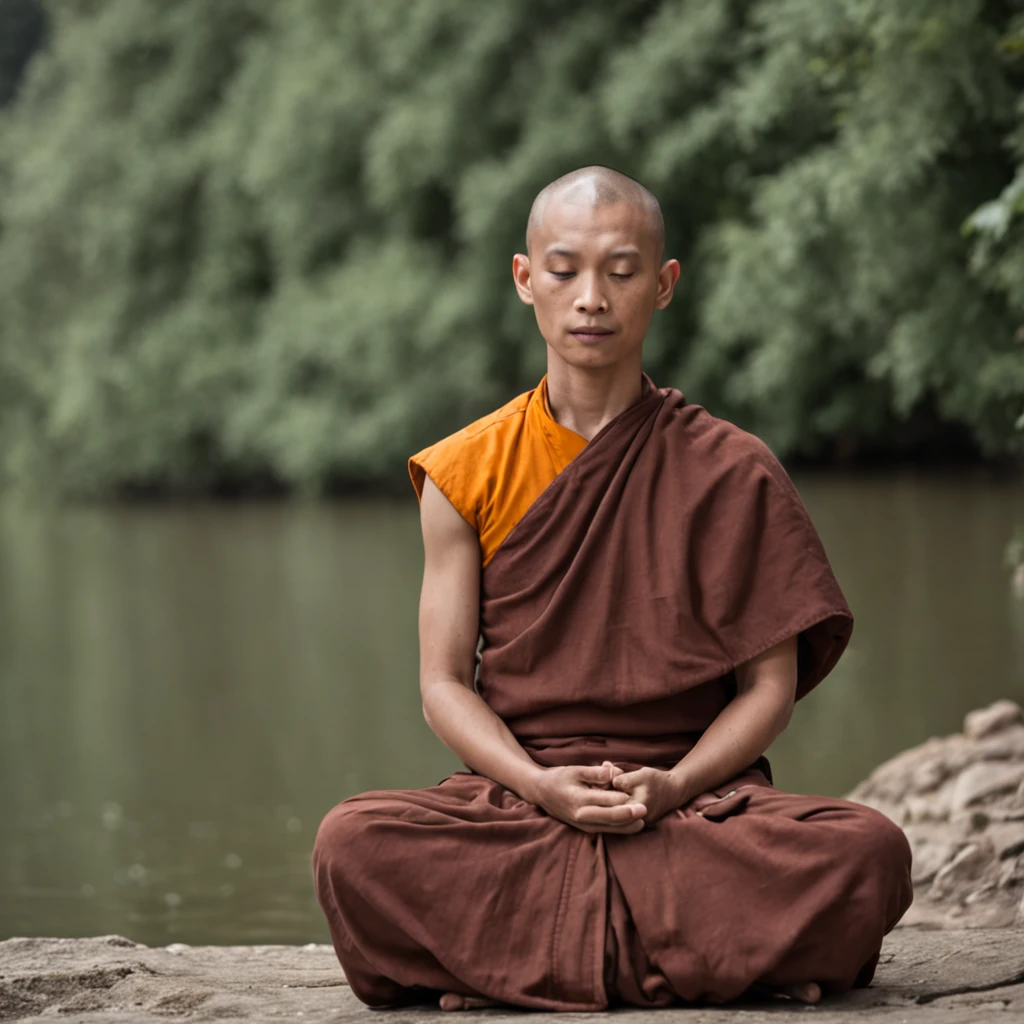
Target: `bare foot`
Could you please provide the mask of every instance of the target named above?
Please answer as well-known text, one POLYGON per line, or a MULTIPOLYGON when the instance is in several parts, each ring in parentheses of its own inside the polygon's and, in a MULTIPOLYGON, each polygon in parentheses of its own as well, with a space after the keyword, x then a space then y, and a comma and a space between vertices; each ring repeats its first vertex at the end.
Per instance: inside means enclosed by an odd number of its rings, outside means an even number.
POLYGON ((810 982, 803 984, 783 987, 778 991, 782 994, 797 1001, 808 1004, 816 1004, 821 1000, 822 994, 820 986, 816 983, 810 982))
POLYGON ((501 1002, 480 996, 466 996, 459 993, 448 992, 442 995, 439 1002, 440 1008, 445 1011, 462 1010, 500 1006, 501 1002))
POLYGON ((822 999, 822 992, 820 987, 816 982, 805 983, 786 986, 771 986, 761 983, 754 984, 750 990, 752 994, 769 997, 789 999, 807 1004, 816 1004, 822 999))

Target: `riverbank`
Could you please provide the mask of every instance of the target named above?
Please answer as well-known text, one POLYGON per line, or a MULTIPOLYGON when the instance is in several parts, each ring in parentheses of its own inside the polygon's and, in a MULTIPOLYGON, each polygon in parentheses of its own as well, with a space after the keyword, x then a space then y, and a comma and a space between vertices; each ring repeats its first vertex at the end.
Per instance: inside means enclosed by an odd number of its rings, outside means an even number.
POLYGON ((1014 701, 1002 700, 967 714, 961 733, 933 738, 879 766, 849 797, 882 811, 905 830, 913 851, 914 903, 900 924, 943 928, 1024 926, 1024 711, 1014 701))
MULTIPOLYGON (((122 1023, 153 1024, 175 1018, 197 1021, 300 1019, 304 1022, 366 1020, 371 1012, 386 1012, 388 1021, 452 1019, 452 1015, 426 1006, 394 1011, 371 1011, 352 994, 330 946, 188 947, 179 944, 153 949, 114 935, 87 939, 16 938, 0 943, 0 1021, 55 1018, 70 1024, 122 1023)), ((1005 1013, 1008 1020, 1024 1018, 1024 929, 947 931, 901 928, 887 938, 873 986, 827 1000, 814 1010, 781 1001, 743 1003, 731 1007, 649 1011, 628 1008, 617 1012, 665 1024, 666 1014, 686 1013, 686 1024, 777 1022, 811 1013, 834 1022, 869 1021, 965 1024, 1005 1013)), ((495 1016, 520 1015, 518 1010, 489 1009, 475 1012, 495 1016)), ((565 1014, 531 1014, 532 1021, 563 1019, 565 1014)))
MULTIPOLYGON (((933 739, 881 765, 850 796, 883 811, 906 830, 914 851, 915 903, 900 925, 887 938, 872 987, 827 999, 814 1009, 778 1000, 685 1010, 687 1024, 739 1022, 755 1024, 813 1013, 830 1021, 973 1022, 1005 1013, 1001 1019, 1024 1020, 1024 926, 1024 900, 1024 711, 1012 701, 999 701, 967 716, 962 734, 933 739)), ((117 935, 81 939, 15 938, 0 943, 0 1022, 51 1017, 75 1024, 122 1022, 145 1024, 179 1017, 192 1021, 301 1019, 305 1022, 365 1019, 370 1010, 351 993, 331 946, 144 946, 117 935)), ((389 1020, 451 1018, 431 1006, 388 1011, 389 1020)), ((488 1009, 489 1016, 519 1014, 518 1010, 488 1009)), ((639 1020, 652 1011, 622 1009, 639 1020)), ((559 1019, 565 1015, 539 1014, 532 1018, 559 1019)), ((664 1023, 666 1011, 658 1010, 656 1020, 664 1023)))

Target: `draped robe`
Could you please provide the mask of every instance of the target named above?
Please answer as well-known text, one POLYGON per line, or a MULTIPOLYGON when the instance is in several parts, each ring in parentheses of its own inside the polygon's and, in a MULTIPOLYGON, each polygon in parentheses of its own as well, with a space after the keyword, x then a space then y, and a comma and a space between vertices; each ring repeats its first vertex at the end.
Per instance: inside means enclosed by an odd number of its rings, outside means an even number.
MULTIPOLYGON (((884 936, 911 905, 910 848, 902 831, 879 812, 840 798, 791 794, 775 787, 765 757, 634 834, 584 833, 469 768, 423 789, 369 791, 344 799, 322 819, 312 856, 315 887, 341 965, 355 995, 371 1006, 391 1006, 429 1000, 448 990, 542 1010, 591 1011, 622 1003, 644 1006, 734 999, 756 984, 778 986, 816 980, 827 994, 870 983, 884 936)), ((798 636, 798 701, 828 675, 851 638, 853 619, 810 518, 786 472, 763 442, 668 388, 655 388, 647 375, 648 393, 609 422, 546 487, 501 541, 482 569, 477 690, 536 762, 545 766, 612 762, 625 770, 674 767, 736 693, 735 668, 785 639, 798 636)))

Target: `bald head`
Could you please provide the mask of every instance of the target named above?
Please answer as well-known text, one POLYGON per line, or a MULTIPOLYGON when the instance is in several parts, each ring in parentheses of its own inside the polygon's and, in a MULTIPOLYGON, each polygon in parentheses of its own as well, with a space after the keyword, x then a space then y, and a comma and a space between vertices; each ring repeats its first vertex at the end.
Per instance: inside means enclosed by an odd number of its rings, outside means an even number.
POLYGON ((527 247, 530 252, 531 239, 547 212, 554 203, 588 207, 618 204, 631 204, 643 212, 659 263, 663 252, 664 240, 664 223, 659 203, 654 195, 636 180, 614 169, 600 165, 591 165, 568 173, 552 182, 540 191, 533 202, 528 221, 526 235, 527 247))

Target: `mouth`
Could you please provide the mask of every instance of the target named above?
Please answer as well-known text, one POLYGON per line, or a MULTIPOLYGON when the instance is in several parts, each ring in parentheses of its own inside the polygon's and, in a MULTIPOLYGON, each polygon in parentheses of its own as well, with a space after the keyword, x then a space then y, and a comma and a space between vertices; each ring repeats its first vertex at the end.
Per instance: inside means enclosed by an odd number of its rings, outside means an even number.
POLYGON ((611 329, 605 327, 594 325, 584 325, 576 328, 570 329, 569 333, 574 337, 584 342, 596 342, 614 333, 611 329))

